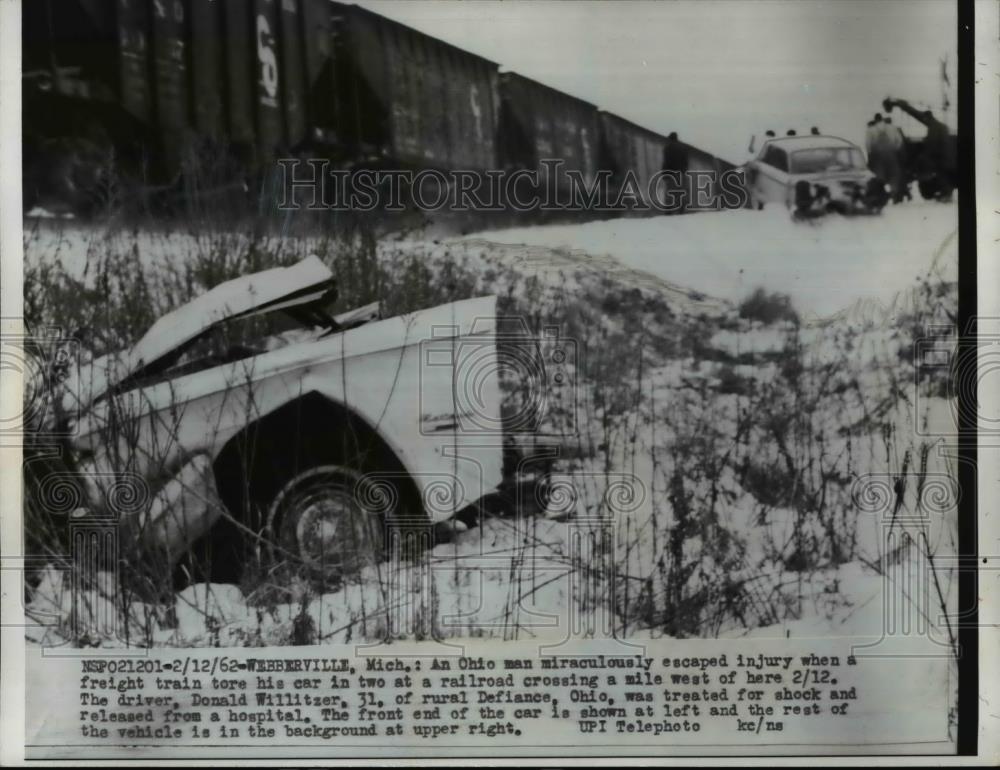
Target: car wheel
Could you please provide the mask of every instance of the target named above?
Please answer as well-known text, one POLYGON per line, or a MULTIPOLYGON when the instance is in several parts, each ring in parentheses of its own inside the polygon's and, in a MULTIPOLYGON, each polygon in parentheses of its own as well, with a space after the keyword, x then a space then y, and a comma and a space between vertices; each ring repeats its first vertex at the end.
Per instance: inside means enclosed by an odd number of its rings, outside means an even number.
POLYGON ((888 194, 882 181, 876 177, 868 180, 864 196, 864 203, 868 211, 875 213, 880 213, 888 201, 888 194))
POLYGON ((380 562, 386 554, 386 528, 389 510, 393 501, 386 499, 387 489, 376 485, 356 470, 344 465, 317 465, 294 476, 275 495, 268 509, 267 520, 273 546, 272 563, 290 561, 313 577, 346 579, 360 574, 364 568, 380 562))
POLYGON ((796 183, 794 190, 793 210, 795 214, 801 217, 808 217, 811 213, 814 202, 815 201, 810 183, 806 181, 800 181, 796 183))

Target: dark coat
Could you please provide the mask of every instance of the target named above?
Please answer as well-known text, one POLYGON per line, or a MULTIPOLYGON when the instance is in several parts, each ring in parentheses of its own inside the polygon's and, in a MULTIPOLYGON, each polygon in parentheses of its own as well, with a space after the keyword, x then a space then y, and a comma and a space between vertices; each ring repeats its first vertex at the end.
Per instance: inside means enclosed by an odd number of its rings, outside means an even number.
POLYGON ((678 141, 669 141, 664 145, 662 170, 667 171, 676 171, 687 172, 689 161, 687 147, 678 141))

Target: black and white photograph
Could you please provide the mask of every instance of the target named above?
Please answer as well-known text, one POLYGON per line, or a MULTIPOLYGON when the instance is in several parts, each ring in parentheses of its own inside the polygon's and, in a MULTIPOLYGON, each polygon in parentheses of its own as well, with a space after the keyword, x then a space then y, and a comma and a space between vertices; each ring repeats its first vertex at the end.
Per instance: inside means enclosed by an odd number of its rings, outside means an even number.
POLYGON ((993 466, 973 405, 993 384, 975 331, 977 278, 994 243, 975 231, 991 222, 997 141, 983 149, 976 116, 997 107, 997 4, 930 0, 541 0, 17 0, 3 3, 4 40, 21 39, 16 56, 3 54, 5 148, 2 367, 6 380, 0 434, 4 455, 4 639, 18 635, 24 760, 276 760, 841 755, 919 755, 988 761, 977 681, 986 551, 997 546, 977 536, 977 470, 993 466))

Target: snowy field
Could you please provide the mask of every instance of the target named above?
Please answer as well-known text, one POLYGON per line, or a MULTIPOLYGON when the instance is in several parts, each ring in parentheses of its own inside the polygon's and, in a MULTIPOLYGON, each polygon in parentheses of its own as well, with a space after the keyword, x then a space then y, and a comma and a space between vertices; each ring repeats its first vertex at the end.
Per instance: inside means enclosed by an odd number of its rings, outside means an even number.
POLYGON ((467 237, 495 243, 567 249, 584 255, 609 256, 626 267, 648 272, 673 284, 737 303, 758 286, 790 295, 794 305, 805 318, 824 318, 861 305, 879 303, 886 309, 941 257, 957 276, 957 205, 917 201, 887 206, 881 216, 846 218, 834 215, 814 222, 794 223, 784 208, 773 206, 760 211, 741 210, 636 219, 617 219, 580 224, 541 226, 482 232, 467 237))
MULTIPOLYGON (((643 272, 672 286, 737 303, 757 287, 788 294, 804 320, 821 319, 859 308, 888 317, 917 279, 933 269, 946 280, 957 279, 957 205, 917 200, 886 208, 880 216, 845 218, 835 214, 814 222, 794 223, 785 209, 773 206, 761 211, 742 210, 644 218, 621 218, 577 224, 547 225, 484 231, 447 241, 451 244, 483 243, 567 252, 577 261, 612 272, 617 269, 643 272)), ((139 239, 139 257, 150 266, 175 266, 204 252, 203 239, 178 231, 109 234, 104 228, 78 224, 70 220, 37 219, 26 222, 26 263, 58 259, 67 273, 82 279, 110 240, 139 239)), ((404 249, 427 249, 428 243, 409 239, 397 243, 404 249)), ((514 248, 512 254, 523 254, 524 249, 514 248)))
MULTIPOLYGON (((945 321, 953 308, 957 260, 956 206, 914 202, 888 208, 883 216, 796 224, 781 210, 743 211, 520 228, 441 240, 383 239, 371 257, 424 304, 443 283, 468 296, 495 293, 515 310, 574 335, 590 360, 567 371, 580 412, 556 472, 570 490, 570 506, 528 520, 528 529, 508 517, 488 518, 429 553, 424 567, 401 570, 402 583, 426 583, 419 635, 542 637, 531 617, 594 610, 595 597, 573 588, 569 575, 592 577, 588 555, 573 549, 574 522, 604 509, 616 478, 636 478, 643 495, 619 520, 613 566, 627 593, 615 599, 616 628, 630 637, 878 635, 882 619, 883 518, 859 508, 854 483, 865 476, 906 481, 898 498, 905 511, 920 513, 926 484, 954 475, 948 459, 934 448, 952 420, 951 406, 938 387, 912 399, 914 326, 945 321), (757 288, 788 294, 802 320, 828 319, 826 324, 771 323, 740 316, 737 305, 757 288)), ((128 610, 137 638, 163 645, 278 644, 382 638, 401 590, 374 572, 336 590, 284 585, 265 606, 255 592, 224 584, 190 586, 169 609, 136 603, 128 610)), ((175 273, 187 282, 202 280, 184 267, 247 250, 247 235, 122 230, 48 220, 26 234, 26 262, 40 281, 51 264, 81 285, 104 292, 102 262, 138 266, 146 279, 175 273)), ((64 617, 72 604, 61 576, 48 572, 31 602, 39 617, 64 617)), ((925 530, 936 554, 954 552, 954 507, 925 530)), ((305 256, 320 240, 263 244, 305 256)), ((53 642, 62 632, 38 626, 28 636, 53 642)), ((937 604, 953 602, 954 584, 947 579, 937 604)), ((115 309, 123 303, 115 291, 98 295, 115 309)), ((334 270, 352 265, 322 251, 334 270)))

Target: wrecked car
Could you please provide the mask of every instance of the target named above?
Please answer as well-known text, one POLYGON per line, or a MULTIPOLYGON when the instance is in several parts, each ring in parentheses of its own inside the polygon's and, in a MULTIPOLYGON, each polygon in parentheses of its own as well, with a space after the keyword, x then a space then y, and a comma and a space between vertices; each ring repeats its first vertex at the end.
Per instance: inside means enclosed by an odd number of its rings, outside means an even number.
POLYGON ((773 138, 764 142, 755 157, 745 167, 745 178, 752 208, 761 209, 768 203, 783 205, 801 218, 832 212, 847 214, 880 212, 888 200, 885 182, 879 179, 868 169, 862 150, 851 142, 837 137, 818 135, 773 138))
POLYGON ((229 577, 253 554, 264 569, 292 562, 315 574, 345 576, 385 557, 392 542, 410 533, 433 540, 436 524, 465 521, 484 508, 542 488, 554 453, 550 444, 543 447, 544 462, 529 469, 524 456, 539 449, 536 436, 508 432, 502 412, 502 368, 498 363, 496 297, 466 299, 401 316, 382 319, 378 303, 333 316, 326 310, 336 298, 335 278, 319 258, 311 257, 289 267, 276 268, 224 282, 158 320, 132 348, 72 366, 52 399, 39 435, 55 437, 47 449, 41 439, 26 461, 26 479, 36 509, 49 516, 59 502, 69 521, 112 520, 120 554, 143 561, 185 571, 187 579, 229 577), (53 479, 73 483, 73 494, 52 498, 53 479))

